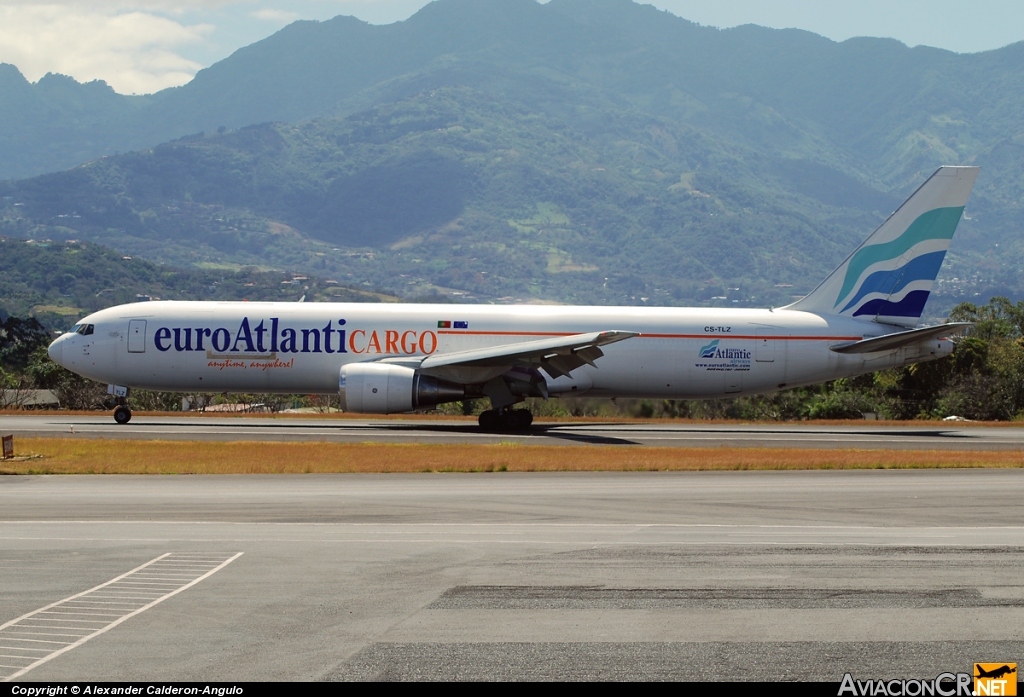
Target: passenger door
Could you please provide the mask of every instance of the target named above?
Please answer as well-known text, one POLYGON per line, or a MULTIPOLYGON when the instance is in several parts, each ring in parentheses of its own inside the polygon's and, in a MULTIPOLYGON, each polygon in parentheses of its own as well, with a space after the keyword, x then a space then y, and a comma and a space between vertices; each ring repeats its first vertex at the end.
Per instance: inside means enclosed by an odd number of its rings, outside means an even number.
POLYGON ((146 342, 146 320, 129 320, 128 343, 128 352, 135 353, 144 353, 146 342))

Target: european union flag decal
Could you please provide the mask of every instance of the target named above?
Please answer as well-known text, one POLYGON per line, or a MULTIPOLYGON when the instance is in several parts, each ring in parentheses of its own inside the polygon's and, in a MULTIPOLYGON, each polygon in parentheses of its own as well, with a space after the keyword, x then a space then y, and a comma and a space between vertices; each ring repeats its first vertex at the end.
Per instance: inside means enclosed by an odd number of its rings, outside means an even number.
POLYGON ((454 328, 457 329, 468 329, 468 321, 455 321, 454 324, 454 328))

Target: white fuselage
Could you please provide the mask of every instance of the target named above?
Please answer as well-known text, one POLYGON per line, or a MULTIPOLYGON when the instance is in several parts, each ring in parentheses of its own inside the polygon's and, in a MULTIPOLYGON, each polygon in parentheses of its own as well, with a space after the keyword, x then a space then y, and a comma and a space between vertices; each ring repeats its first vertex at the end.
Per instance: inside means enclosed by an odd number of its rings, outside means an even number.
POLYGON ((940 338, 925 344, 876 353, 839 354, 829 347, 902 329, 846 317, 788 310, 683 308, 371 304, 221 302, 152 302, 110 307, 80 321, 93 326, 90 335, 67 333, 55 341, 49 355, 68 369, 97 381, 141 389, 184 392, 336 393, 340 368, 347 363, 448 353, 598 331, 618 330, 640 332, 640 336, 606 346, 595 367, 584 364, 568 377, 547 378, 549 393, 605 397, 708 398, 758 393, 830 380, 941 357, 953 350, 951 342, 940 338))

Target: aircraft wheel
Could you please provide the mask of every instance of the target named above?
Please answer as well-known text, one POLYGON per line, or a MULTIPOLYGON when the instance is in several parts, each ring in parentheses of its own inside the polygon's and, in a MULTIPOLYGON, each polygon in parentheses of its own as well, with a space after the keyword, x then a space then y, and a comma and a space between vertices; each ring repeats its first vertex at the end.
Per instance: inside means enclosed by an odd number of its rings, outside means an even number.
POLYGON ((114 410, 114 418, 117 423, 123 425, 128 423, 131 418, 131 411, 127 406, 121 405, 114 410))
POLYGON ((532 413, 528 410, 522 409, 506 411, 502 416, 502 424, 504 430, 513 431, 522 431, 528 429, 532 423, 532 413))
POLYGON ((493 410, 484 411, 479 416, 478 421, 481 428, 487 431, 520 431, 528 429, 531 425, 533 420, 532 412, 525 409, 519 409, 500 412, 493 410))
POLYGON ((499 414, 493 410, 488 410, 481 413, 478 418, 478 422, 481 429, 488 431, 498 430, 500 423, 499 414))
POLYGON ((513 424, 514 430, 526 430, 531 427, 533 420, 533 415, 528 409, 521 409, 511 413, 514 415, 513 424))

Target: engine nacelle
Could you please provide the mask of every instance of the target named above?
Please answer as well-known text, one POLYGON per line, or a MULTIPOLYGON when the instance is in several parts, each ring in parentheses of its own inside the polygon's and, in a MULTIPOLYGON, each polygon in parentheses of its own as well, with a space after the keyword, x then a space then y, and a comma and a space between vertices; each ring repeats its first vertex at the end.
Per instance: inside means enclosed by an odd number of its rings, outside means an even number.
POLYGON ((379 363, 357 363, 343 366, 340 371, 339 390, 342 411, 362 413, 401 413, 434 406, 441 403, 462 400, 466 394, 465 386, 422 374, 408 367, 379 363))

